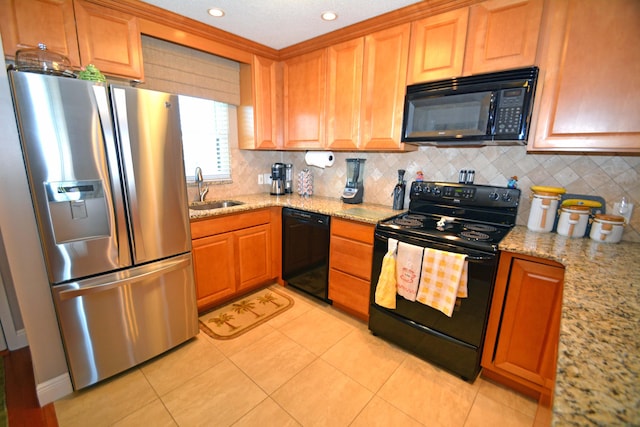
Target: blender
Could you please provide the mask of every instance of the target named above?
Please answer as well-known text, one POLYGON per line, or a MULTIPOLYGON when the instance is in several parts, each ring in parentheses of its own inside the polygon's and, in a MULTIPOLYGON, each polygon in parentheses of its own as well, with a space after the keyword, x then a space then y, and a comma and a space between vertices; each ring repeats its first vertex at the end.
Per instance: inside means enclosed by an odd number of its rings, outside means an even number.
POLYGON ((365 159, 355 158, 346 159, 347 165, 347 180, 345 188, 343 192, 342 199, 343 203, 356 204, 362 203, 364 190, 363 183, 363 171, 365 159))

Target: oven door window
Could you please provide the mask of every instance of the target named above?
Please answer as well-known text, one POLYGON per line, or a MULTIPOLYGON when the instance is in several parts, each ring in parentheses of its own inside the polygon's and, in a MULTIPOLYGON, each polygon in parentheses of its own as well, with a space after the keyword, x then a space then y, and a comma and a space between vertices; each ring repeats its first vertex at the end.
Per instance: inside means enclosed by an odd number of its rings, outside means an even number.
POLYGON ((480 92, 445 96, 439 97, 407 99, 404 137, 409 139, 422 138, 448 138, 453 139, 468 136, 485 136, 489 129, 489 120, 493 97, 493 91, 480 92))

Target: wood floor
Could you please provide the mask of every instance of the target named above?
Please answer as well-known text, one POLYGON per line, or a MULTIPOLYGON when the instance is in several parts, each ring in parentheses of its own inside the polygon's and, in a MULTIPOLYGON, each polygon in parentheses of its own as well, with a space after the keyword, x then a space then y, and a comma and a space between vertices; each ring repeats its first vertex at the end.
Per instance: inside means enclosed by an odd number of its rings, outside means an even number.
POLYGON ((51 403, 42 408, 38 404, 30 352, 28 347, 10 352, 6 351, 1 354, 4 359, 6 404, 8 412, 9 427, 58 427, 54 405, 51 403))

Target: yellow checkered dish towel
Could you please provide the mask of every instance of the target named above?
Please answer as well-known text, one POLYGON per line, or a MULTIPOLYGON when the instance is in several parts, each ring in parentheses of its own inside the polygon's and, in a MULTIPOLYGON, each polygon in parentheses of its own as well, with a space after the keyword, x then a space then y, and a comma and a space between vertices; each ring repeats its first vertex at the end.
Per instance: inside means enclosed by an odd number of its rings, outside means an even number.
POLYGON ((467 297, 467 266, 466 255, 441 251, 429 248, 425 248, 424 253, 420 283, 416 300, 422 303, 440 311, 449 317, 452 316, 453 310, 457 297, 463 298, 467 297))

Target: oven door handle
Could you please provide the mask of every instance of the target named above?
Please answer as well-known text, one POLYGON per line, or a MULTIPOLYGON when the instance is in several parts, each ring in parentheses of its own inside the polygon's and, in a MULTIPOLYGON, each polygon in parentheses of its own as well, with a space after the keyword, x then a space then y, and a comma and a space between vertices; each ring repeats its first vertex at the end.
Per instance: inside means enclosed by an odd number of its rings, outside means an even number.
POLYGON ((467 255, 466 260, 473 262, 480 261, 484 261, 491 260, 495 257, 480 257, 468 256, 467 255))

